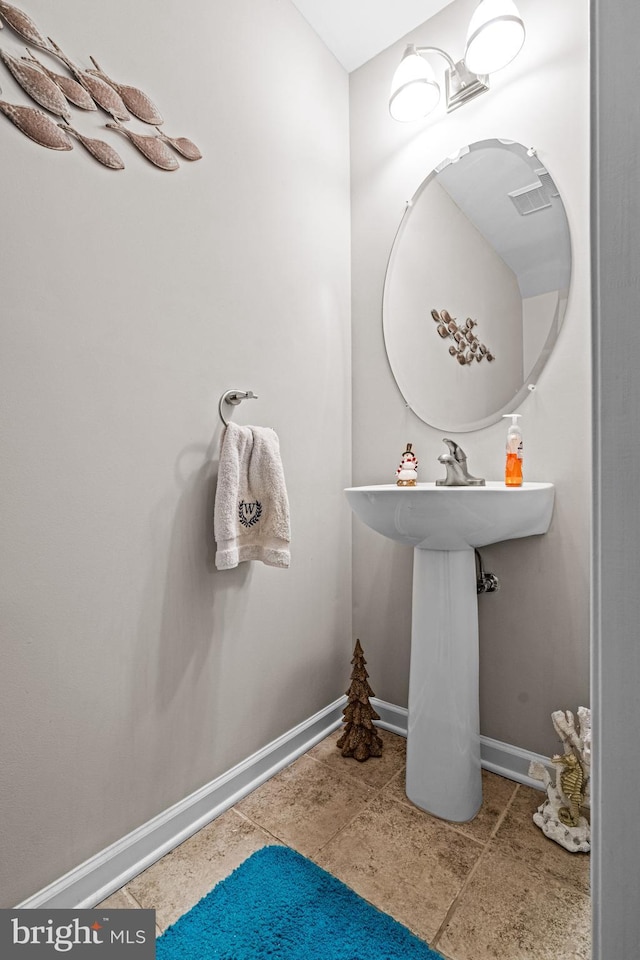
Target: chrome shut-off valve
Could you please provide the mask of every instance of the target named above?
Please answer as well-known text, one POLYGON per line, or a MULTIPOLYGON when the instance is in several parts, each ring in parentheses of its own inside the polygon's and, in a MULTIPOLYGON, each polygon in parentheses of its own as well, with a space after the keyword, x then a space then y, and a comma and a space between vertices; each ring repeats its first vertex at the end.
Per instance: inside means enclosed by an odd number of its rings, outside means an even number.
POLYGON ((481 556, 478 550, 475 548, 476 570, 476 578, 477 594, 492 593, 500 589, 500 583, 498 577, 491 573, 485 572, 481 556))

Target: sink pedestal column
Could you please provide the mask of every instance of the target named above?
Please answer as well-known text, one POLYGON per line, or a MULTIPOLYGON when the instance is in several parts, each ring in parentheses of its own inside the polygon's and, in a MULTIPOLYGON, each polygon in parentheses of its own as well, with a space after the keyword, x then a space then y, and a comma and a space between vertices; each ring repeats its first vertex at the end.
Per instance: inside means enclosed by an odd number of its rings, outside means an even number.
POLYGON ((456 822, 466 822, 476 815, 482 802, 479 724, 479 669, 478 624, 475 555, 473 549, 446 551, 414 549, 411 655, 408 716, 406 792, 412 802, 433 815, 456 822))

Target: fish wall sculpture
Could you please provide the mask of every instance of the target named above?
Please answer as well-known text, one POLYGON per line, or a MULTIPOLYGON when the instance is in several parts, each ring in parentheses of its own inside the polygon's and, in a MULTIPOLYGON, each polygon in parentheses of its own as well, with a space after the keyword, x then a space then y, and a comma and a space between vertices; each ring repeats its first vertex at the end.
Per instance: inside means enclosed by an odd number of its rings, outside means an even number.
POLYGON ((10 103, 4 100, 0 100, 0 111, 12 121, 19 130, 29 138, 40 145, 55 150, 65 151, 73 149, 73 145, 68 136, 59 128, 58 124, 47 116, 38 108, 10 103))
POLYGON ((76 138, 88 151, 95 159, 106 167, 113 170, 120 170, 126 168, 119 154, 107 143, 99 139, 91 138, 85 136, 81 134, 72 126, 59 124, 60 128, 65 132, 76 138))
POLYGON ((54 40, 44 34, 26 12, 4 0, 0 0, 0 30, 6 25, 29 45, 41 49, 63 63, 69 74, 56 72, 44 63, 27 46, 27 56, 17 57, 0 48, 0 59, 25 93, 43 108, 65 122, 60 124, 35 107, 0 100, 0 110, 23 134, 36 143, 53 150, 66 151, 73 149, 72 136, 101 164, 111 170, 122 170, 125 165, 118 152, 105 141, 85 135, 71 123, 72 115, 68 105, 87 111, 104 110, 115 122, 105 124, 106 129, 115 129, 129 140, 139 153, 157 167, 165 171, 174 171, 181 167, 172 151, 190 161, 201 159, 202 153, 195 143, 187 137, 170 137, 160 129, 164 118, 151 98, 137 86, 121 83, 105 73, 93 55, 89 58, 94 68, 83 68, 68 57, 54 40), (139 133, 122 123, 130 121, 132 117, 156 128, 154 135, 139 133))
POLYGON ((115 89, 100 78, 81 70, 66 56, 58 45, 49 37, 52 53, 64 63, 77 81, 88 91, 93 99, 103 110, 111 115, 115 120, 129 120, 130 116, 122 99, 115 89))
POLYGON ((51 112, 70 121, 71 116, 67 101, 60 88, 56 83, 35 67, 29 65, 0 49, 0 58, 26 93, 39 104, 51 112))
POLYGON ((47 41, 31 18, 20 9, 0 0, 0 23, 3 19, 9 27, 23 39, 32 44, 46 49, 50 48, 47 41))
POLYGON ((193 141, 185 137, 171 138, 158 128, 156 128, 158 131, 158 138, 171 146, 187 160, 194 161, 202 158, 202 153, 193 141))
POLYGON ((81 109, 89 111, 97 111, 97 106, 93 99, 87 90, 73 78, 53 71, 46 67, 27 47, 27 52, 31 55, 21 58, 27 62, 36 66, 51 80, 58 86, 68 101, 81 109))
POLYGON ((162 140, 158 136, 136 134, 130 128, 117 123, 106 123, 108 128, 117 130, 128 138, 139 151, 154 165, 165 171, 173 171, 179 168, 179 163, 162 140))
POLYGON ((145 93, 136 87, 117 83, 106 75, 92 56, 90 58, 96 69, 89 69, 85 72, 98 78, 113 87, 119 95, 130 113, 144 122, 155 126, 164 123, 163 118, 155 105, 145 93))

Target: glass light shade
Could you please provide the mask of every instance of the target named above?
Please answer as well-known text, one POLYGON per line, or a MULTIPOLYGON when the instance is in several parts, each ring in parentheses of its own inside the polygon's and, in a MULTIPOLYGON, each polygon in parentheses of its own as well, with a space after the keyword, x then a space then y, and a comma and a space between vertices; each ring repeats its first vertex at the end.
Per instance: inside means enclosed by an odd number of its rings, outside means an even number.
POLYGON ((524 23, 513 0, 481 0, 472 16, 467 33, 467 41, 464 62, 470 71, 479 75, 489 74, 502 68, 512 61, 519 52, 524 42, 525 36, 524 23))
POLYGON ((433 69, 423 57, 414 52, 407 52, 396 70, 392 81, 389 110, 393 119, 403 122, 415 121, 426 116, 437 106, 440 96, 440 88, 436 81, 433 69))

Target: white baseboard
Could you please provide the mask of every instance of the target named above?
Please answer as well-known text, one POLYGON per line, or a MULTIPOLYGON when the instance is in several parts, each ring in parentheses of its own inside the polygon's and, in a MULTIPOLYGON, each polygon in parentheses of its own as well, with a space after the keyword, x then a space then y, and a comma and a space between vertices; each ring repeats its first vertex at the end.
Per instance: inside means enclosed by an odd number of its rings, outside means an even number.
POLYGON ((375 697, 371 697, 371 703, 381 719, 375 723, 380 727, 405 738, 407 737, 408 723, 408 709, 380 700, 375 697))
MULTIPOLYGON (((92 908, 236 803, 327 736, 341 724, 343 708, 347 698, 343 696, 211 782, 119 840, 17 906, 21 908, 92 908)), ((548 758, 482 736, 481 741, 482 767, 512 780, 542 789, 542 784, 528 777, 527 773, 531 760, 549 764, 548 758)), ((379 726, 401 736, 407 736, 407 709, 373 698, 371 703, 380 715, 379 726)))
MULTIPOLYGON (((481 735, 481 764, 484 769, 520 783, 544 791, 544 784, 528 776, 529 764, 534 761, 551 768, 550 758, 481 735)), ((371 697, 371 703, 380 716, 380 720, 377 725, 403 737, 407 737, 407 709, 371 697)))
POLYGON ((543 782, 532 778, 528 775, 529 766, 532 761, 547 767, 555 781, 555 774, 549 758, 506 743, 481 736, 481 762, 483 768, 501 776, 542 791, 546 789, 543 782))
POLYGON ((273 776, 331 733, 342 722, 342 711, 347 698, 343 696, 220 776, 119 840, 17 906, 21 908, 90 908, 100 902, 273 776))

